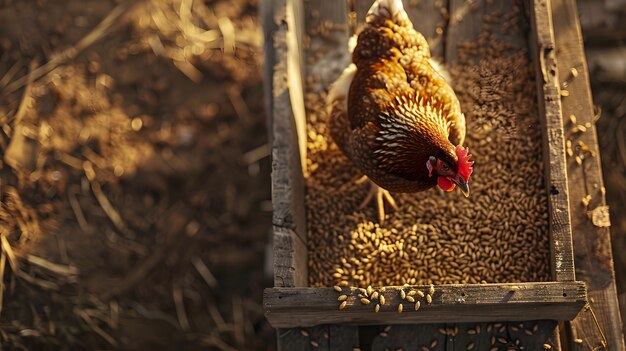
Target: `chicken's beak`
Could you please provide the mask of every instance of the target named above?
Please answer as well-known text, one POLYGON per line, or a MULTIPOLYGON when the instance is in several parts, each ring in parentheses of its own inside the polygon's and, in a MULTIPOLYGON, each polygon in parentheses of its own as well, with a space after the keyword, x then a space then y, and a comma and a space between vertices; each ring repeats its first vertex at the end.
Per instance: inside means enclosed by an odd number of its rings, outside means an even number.
POLYGON ((458 178, 454 179, 454 183, 460 188, 463 194, 467 197, 469 197, 469 185, 461 176, 457 176, 457 177, 458 178))

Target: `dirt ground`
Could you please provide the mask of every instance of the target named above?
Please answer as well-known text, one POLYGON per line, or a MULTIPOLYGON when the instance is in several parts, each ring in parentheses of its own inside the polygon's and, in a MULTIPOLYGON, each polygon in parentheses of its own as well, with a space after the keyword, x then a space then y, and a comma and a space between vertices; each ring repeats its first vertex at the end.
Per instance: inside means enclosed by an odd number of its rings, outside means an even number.
POLYGON ((0 182, 1 288, 4 293, 0 321, 1 349, 43 350, 80 349, 170 350, 174 349, 273 350, 275 334, 264 319, 261 303, 262 287, 270 285, 263 267, 271 219, 269 163, 261 75, 261 40, 256 1, 216 1, 8 0, 0 2, 0 127, 0 182))
MULTIPOLYGON (((170 350, 174 349, 275 350, 275 332, 265 321, 261 304, 262 288, 272 284, 266 273, 266 254, 271 222, 270 174, 261 74, 262 45, 257 13, 257 0, 126 0, 0 0, 0 149, 0 343, 3 350, 71 350, 78 349, 170 350)), ((626 217, 620 211, 626 204, 626 102, 624 82, 609 82, 594 79, 595 100, 604 107, 598 124, 608 199, 611 210, 619 290, 625 293, 626 249, 626 217)))

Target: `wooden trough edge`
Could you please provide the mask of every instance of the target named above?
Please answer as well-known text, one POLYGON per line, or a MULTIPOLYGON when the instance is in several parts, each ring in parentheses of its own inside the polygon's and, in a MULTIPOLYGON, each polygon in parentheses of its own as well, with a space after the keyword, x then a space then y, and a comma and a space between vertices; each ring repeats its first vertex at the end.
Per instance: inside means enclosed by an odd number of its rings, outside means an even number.
MULTIPOLYGON (((342 287, 342 292, 335 291, 334 288, 267 288, 264 292, 264 302, 265 316, 274 328, 305 327, 323 324, 356 324, 360 325, 471 322, 522 321, 539 319, 560 320, 573 320, 586 303, 586 286, 584 282, 572 282, 513 283, 499 284, 460 284, 435 286, 431 304, 417 294, 413 296, 420 304, 419 310, 415 311, 415 303, 401 298, 400 291, 420 290, 427 295, 430 286, 386 287, 384 293, 385 301, 377 314, 374 310, 378 299, 366 305, 361 302, 358 288, 342 287), (348 295, 345 308, 340 311, 338 297, 343 294, 348 295), (402 314, 398 312, 398 306, 401 302, 403 306, 402 314)), ((375 291, 381 292, 378 287, 375 291)))

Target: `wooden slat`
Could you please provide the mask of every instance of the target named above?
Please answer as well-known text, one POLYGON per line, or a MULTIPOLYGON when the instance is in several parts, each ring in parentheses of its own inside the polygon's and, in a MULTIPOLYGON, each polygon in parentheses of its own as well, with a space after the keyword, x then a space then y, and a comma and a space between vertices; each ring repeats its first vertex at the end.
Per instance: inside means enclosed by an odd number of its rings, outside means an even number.
MULTIPOLYGON (((399 287, 388 287, 384 294, 386 301, 379 313, 375 313, 373 304, 363 305, 358 297, 358 291, 349 293, 346 309, 338 310, 337 293, 333 288, 270 288, 265 290, 264 295, 265 315, 274 327, 308 326, 326 323, 348 323, 365 325, 391 323, 395 324, 461 322, 500 321, 504 320, 517 321, 539 319, 570 320, 574 318, 585 303, 586 292, 584 282, 548 282, 544 283, 446 285, 437 286, 432 304, 427 304, 421 297, 422 305, 419 311, 414 311, 413 304, 400 299, 399 287), (402 301, 405 312, 399 314, 396 309, 402 301)), ((411 288, 427 291, 428 287, 416 286, 411 288)))
POLYGON ((303 287, 308 286, 308 278, 307 274, 308 269, 307 254, 307 249, 305 243, 297 236, 293 230, 287 228, 275 227, 273 237, 274 259, 274 286, 279 287, 303 287))
POLYGON ((445 347, 446 336, 437 331, 443 325, 437 324, 409 325, 379 326, 379 330, 373 341, 372 348, 373 351, 394 350, 400 349, 405 350, 423 350, 423 347, 427 347, 433 351, 445 347))
POLYGON ((559 81, 570 94, 561 100, 564 116, 575 115, 579 124, 591 123, 592 127, 584 133, 572 134, 571 130, 573 126, 566 117, 565 122, 566 137, 575 145, 581 140, 597 157, 585 157, 582 167, 578 165, 573 158, 568 159, 568 178, 570 193, 570 203, 576 260, 576 277, 587 282, 590 305, 599 323, 598 327, 590 310, 583 311, 571 324, 570 334, 572 338, 582 338, 586 348, 588 344, 592 348, 601 345, 603 338, 601 332, 605 336, 608 350, 625 350, 615 284, 609 227, 594 225, 590 213, 599 213, 606 204, 603 192, 603 183, 596 132, 593 124, 594 112, 580 26, 578 19, 576 4, 574 0, 552 0, 552 10, 555 15, 554 20, 557 58, 559 65, 559 81), (581 204, 582 197, 591 195, 591 200, 587 208, 581 204), (578 76, 573 78, 570 68, 576 68, 578 76))
POLYGON ((343 325, 338 325, 334 324, 329 326, 330 341, 329 344, 329 350, 334 351, 351 350, 359 346, 359 326, 343 325))
POLYGON ((532 0, 531 5, 531 16, 532 40, 531 47, 534 57, 540 119, 542 126, 546 186, 548 187, 548 198, 550 225, 551 263, 552 278, 557 281, 575 281, 571 226, 569 210, 570 210, 565 155, 565 143, 563 129, 554 38, 552 23, 551 9, 547 0, 532 0))
MULTIPOLYGON (((292 22, 287 20, 287 0, 276 0, 273 5, 275 30, 272 36, 274 53, 276 62, 273 68, 271 104, 272 108, 272 189, 275 264, 275 286, 307 286, 306 235, 304 200, 304 184, 301 163, 300 139, 307 137, 297 133, 297 115, 293 109, 304 109, 302 97, 297 98, 298 92, 292 91, 299 80, 299 71, 289 70, 295 65, 287 63, 291 61, 299 62, 297 47, 289 43, 288 33, 290 29, 287 23, 292 22)), ((299 123, 304 125, 305 121, 299 123)))
POLYGON ((291 351, 330 350, 329 329, 327 325, 322 325, 306 328, 300 328, 278 329, 277 334, 277 345, 279 350, 291 351))

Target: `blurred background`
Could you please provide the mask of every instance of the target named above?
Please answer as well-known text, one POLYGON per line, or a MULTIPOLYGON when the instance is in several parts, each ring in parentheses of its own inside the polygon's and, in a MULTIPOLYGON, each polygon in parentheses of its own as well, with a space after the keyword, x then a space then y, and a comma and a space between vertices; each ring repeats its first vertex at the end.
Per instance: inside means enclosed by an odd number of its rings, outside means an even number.
MULTIPOLYGON (((275 350, 275 331, 263 320, 262 289, 272 284, 268 258, 271 221, 270 166, 262 76, 263 45, 258 10, 261 0, 0 0, 0 340, 3 349, 41 350, 78 349, 170 350, 174 349, 275 350)), ((597 110, 597 123, 608 202, 611 208, 613 245, 621 305, 626 306, 626 178, 626 42, 626 0, 578 0, 597 110)))

